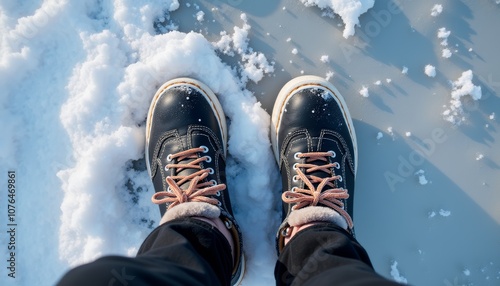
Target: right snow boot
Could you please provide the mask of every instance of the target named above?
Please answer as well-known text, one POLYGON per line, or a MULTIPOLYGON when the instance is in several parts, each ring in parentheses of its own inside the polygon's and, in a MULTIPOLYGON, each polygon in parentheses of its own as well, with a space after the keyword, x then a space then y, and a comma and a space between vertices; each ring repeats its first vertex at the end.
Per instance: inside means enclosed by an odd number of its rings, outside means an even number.
POLYGON ((300 76, 288 82, 281 90, 276 100, 272 114, 272 127, 271 136, 273 149, 282 177, 283 221, 277 234, 277 246, 279 253, 283 249, 285 238, 291 236, 292 228, 314 222, 326 222, 333 223, 343 228, 354 237, 354 228, 352 220, 353 206, 353 199, 357 162, 357 149, 356 138, 353 123, 344 100, 336 88, 330 83, 324 79, 316 76, 300 76))

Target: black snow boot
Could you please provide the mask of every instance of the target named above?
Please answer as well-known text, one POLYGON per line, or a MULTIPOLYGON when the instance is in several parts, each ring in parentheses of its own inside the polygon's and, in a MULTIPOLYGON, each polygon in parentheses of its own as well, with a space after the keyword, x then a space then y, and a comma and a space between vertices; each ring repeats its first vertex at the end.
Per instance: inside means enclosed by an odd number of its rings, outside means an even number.
POLYGON ((290 81, 281 89, 274 106, 272 116, 272 129, 271 134, 273 150, 281 172, 283 189, 282 197, 283 203, 283 220, 277 235, 278 251, 282 251, 285 237, 290 235, 292 227, 314 222, 332 222, 342 227, 354 236, 352 219, 353 201, 357 161, 357 145, 353 123, 344 100, 336 88, 330 83, 324 79, 316 76, 301 76, 290 81))
POLYGON ((162 85, 153 98, 147 117, 145 149, 148 171, 152 179, 155 190, 152 200, 159 205, 162 218, 160 224, 178 218, 196 216, 210 218, 221 218, 232 235, 235 248, 235 259, 232 280, 233 285, 239 283, 243 274, 244 264, 240 231, 233 216, 229 194, 226 188, 225 162, 226 158, 227 130, 224 112, 215 94, 204 84, 199 81, 188 78, 177 78, 162 85))

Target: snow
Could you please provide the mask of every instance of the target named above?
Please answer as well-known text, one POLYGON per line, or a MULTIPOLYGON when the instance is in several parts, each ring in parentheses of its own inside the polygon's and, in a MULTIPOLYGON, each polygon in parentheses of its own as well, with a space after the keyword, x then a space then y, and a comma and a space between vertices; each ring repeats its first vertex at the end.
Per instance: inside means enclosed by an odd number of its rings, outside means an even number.
MULTIPOLYGON (((360 26, 359 17, 373 7, 375 2, 374 0, 300 0, 306 7, 313 6, 317 6, 321 9, 331 9, 334 13, 339 15, 344 22, 345 26, 343 33, 343 37, 347 39, 349 37, 355 35, 355 25, 360 26)), ((327 13, 325 16, 329 15, 327 13)))
POLYGON ((408 72, 408 67, 404 66, 403 67, 401 73, 403 74, 407 74, 408 72))
POLYGON ((438 4, 436 4, 432 7, 431 12, 431 16, 435 17, 441 14, 443 10, 443 9, 442 5, 438 4))
POLYGON ((379 139, 383 138, 383 133, 382 132, 378 132, 376 138, 377 140, 381 140, 379 139))
POLYGON ((322 55, 320 59, 320 61, 324 63, 328 63, 329 61, 329 56, 327 55, 322 55))
POLYGON ((297 48, 293 48, 295 49, 292 49, 291 53, 295 55, 299 53, 298 52, 297 48))
POLYGON ((450 58, 452 54, 452 52, 447 48, 446 48, 442 50, 442 57, 445 58, 450 58))
POLYGON ((390 273, 393 278, 395 281, 403 284, 407 284, 408 282, 406 278, 401 275, 397 267, 399 262, 395 261, 391 264, 391 269, 390 273))
POLYGON ((465 96, 470 95, 473 100, 477 100, 481 99, 482 95, 481 86, 477 86, 472 83, 473 75, 472 70, 468 70, 462 73, 462 74, 456 81, 452 82, 452 88, 450 104, 447 108, 443 113, 445 120, 457 125, 460 125, 465 119, 461 98, 465 96))
POLYGON ((203 11, 199 11, 196 13, 196 17, 197 21, 201 22, 205 21, 204 20, 205 13, 203 11))
MULTIPOLYGON (((268 139, 269 116, 262 108, 250 91, 244 88, 247 79, 257 82, 274 69, 263 54, 249 50, 247 34, 250 27, 242 15, 243 28, 235 27, 233 35, 226 40, 223 50, 233 52, 242 56, 237 75, 234 68, 222 62, 211 43, 197 32, 183 33, 175 31, 156 35, 151 25, 158 12, 178 8, 178 1, 159 1, 146 4, 132 2, 115 8, 115 18, 100 20, 113 22, 110 28, 96 31, 94 20, 80 16, 81 10, 78 5, 63 4, 52 11, 53 17, 31 39, 20 44, 8 36, 3 37, 1 75, 6 88, 0 102, 1 114, 11 118, 7 121, 2 119, 3 133, 11 140, 1 140, 1 168, 16 168, 20 177, 31 178, 18 187, 31 191, 19 195, 18 208, 25 211, 18 214, 25 221, 37 221, 33 216, 43 212, 44 224, 20 224, 18 232, 33 234, 19 236, 19 244, 40 254, 39 258, 19 257, 18 272, 31 274, 16 278, 25 285, 54 283, 67 268, 87 262, 107 254, 134 255, 145 237, 158 222, 158 208, 149 202, 153 189, 144 168, 138 170, 133 167, 144 155, 144 122, 150 101, 158 86, 172 78, 188 75, 200 79, 219 95, 227 116, 231 118, 228 167, 227 171, 233 190, 240 195, 234 200, 236 205, 241 204, 236 214, 240 223, 248 226, 256 225, 263 219, 277 219, 268 187, 270 174, 276 174, 268 139), (258 201, 260 217, 242 215, 252 205, 237 202, 258 201), (22 94, 15 103, 6 107, 5 102, 15 94, 22 94), (252 189, 239 185, 233 181, 252 181, 252 189), (80 32, 69 35, 65 32, 68 26, 80 32), (29 78, 29 84, 19 88, 20 83, 29 78), (68 23, 65 14, 71 15, 75 20, 68 23), (31 236, 45 240, 31 241, 31 236), (37 97, 49 99, 40 103, 37 97), (23 150, 15 158, 16 150, 23 150)), ((265 233, 258 226, 257 231, 250 228, 243 229, 249 252, 264 258, 257 261, 250 254, 246 263, 258 273, 267 254, 274 252, 274 245, 259 243, 265 239, 265 233)), ((17 29, 21 29, 36 15, 20 19, 17 29)), ((52 2, 44 2, 41 9, 46 9, 52 2)), ((253 279, 251 270, 247 279, 253 279)))
POLYGON ((438 29, 437 36, 440 39, 442 39, 441 44, 443 46, 447 46, 448 44, 448 37, 449 37, 451 33, 452 32, 445 29, 447 28, 443 27, 438 29))
POLYGON ((426 185, 428 182, 425 176, 425 171, 421 169, 419 170, 414 174, 417 176, 418 176, 419 184, 422 185, 426 185))
POLYGON ((381 85, 381 81, 379 80, 378 80, 374 82, 374 85, 381 85))
POLYGON ((362 86, 361 91, 360 89, 359 94, 366 98, 369 97, 369 92, 367 87, 366 86, 362 86))
POLYGON ((334 76, 334 72, 332 71, 328 71, 325 76, 326 81, 327 80, 329 80, 334 76))
POLYGON ((440 215, 444 217, 447 217, 451 215, 451 212, 443 209, 440 209, 439 212, 440 215))
POLYGON ((435 77, 436 75, 436 70, 434 66, 430 65, 426 65, 424 70, 425 74, 429 77, 435 77))

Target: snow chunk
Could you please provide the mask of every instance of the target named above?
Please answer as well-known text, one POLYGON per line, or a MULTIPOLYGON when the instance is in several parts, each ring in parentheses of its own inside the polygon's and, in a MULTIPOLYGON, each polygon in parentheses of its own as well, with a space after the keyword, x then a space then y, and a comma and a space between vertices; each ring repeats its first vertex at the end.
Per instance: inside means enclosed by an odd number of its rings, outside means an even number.
POLYGON ((410 132, 406 132, 405 135, 407 137, 411 137, 412 133, 410 132))
POLYGON ((448 41, 448 38, 451 33, 450 31, 446 30, 446 28, 444 27, 438 29, 437 36, 440 39, 442 39, 441 45, 443 46, 447 46, 448 44, 447 39, 448 41))
POLYGON ((407 284, 408 282, 406 278, 400 275, 398 268, 397 270, 398 262, 396 261, 394 261, 391 266, 391 269, 390 274, 395 281, 399 283, 407 284))
POLYGON ((326 74, 325 80, 326 78, 327 82, 329 80, 334 76, 334 72, 332 71, 328 71, 326 74))
POLYGON ((484 155, 480 153, 478 154, 477 155, 475 159, 478 161, 483 159, 484 157, 484 155))
POLYGON ((376 138, 377 140, 381 140, 379 139, 383 138, 383 133, 382 132, 378 132, 376 138))
POLYGON ((236 26, 233 28, 234 32, 232 36, 228 35, 225 31, 221 32, 221 39, 217 42, 213 43, 214 47, 221 52, 230 56, 234 56, 235 53, 241 56, 242 62, 239 70, 241 74, 244 85, 249 79, 256 83, 262 79, 265 75, 274 72, 274 68, 273 64, 268 62, 264 54, 255 52, 250 48, 248 48, 248 33, 251 27, 247 22, 247 16, 243 12, 240 16, 244 23, 242 28, 236 26))
POLYGON ((442 5, 438 4, 435 4, 431 10, 431 16, 435 17, 441 14, 443 10, 443 9, 442 5))
POLYGON ((204 20, 205 13, 203 11, 199 11, 196 13, 196 17, 197 21, 201 22, 205 21, 204 20))
POLYGON ((458 125, 462 123, 465 119, 463 115, 463 109, 461 99, 463 96, 470 95, 473 100, 479 100, 482 96, 481 86, 477 86, 472 83, 473 75, 472 71, 469 70, 462 73, 461 77, 456 81, 452 83, 452 89, 451 96, 450 105, 443 113, 444 119, 454 124, 458 125))
POLYGON ((469 269, 464 269, 463 273, 464 273, 465 276, 470 276, 471 273, 469 269))
POLYGON ((369 92, 367 87, 366 86, 362 86, 362 88, 359 92, 359 94, 366 98, 369 97, 369 92))
POLYGON ((374 82, 374 85, 381 85, 381 81, 379 80, 378 80, 374 82))
POLYGON ((390 78, 386 78, 386 82, 388 83, 391 83, 392 81, 392 79, 390 78))
POLYGON ((299 0, 307 7, 316 5, 321 9, 331 9, 334 13, 339 15, 344 23, 345 27, 343 33, 343 37, 347 39, 350 35, 351 36, 355 34, 355 25, 360 26, 359 20, 359 16, 363 14, 367 11, 374 6, 374 0, 329 0, 331 1, 323 0, 299 0))
POLYGON ((449 211, 443 210, 445 209, 440 209, 439 212, 440 215, 444 217, 447 217, 451 215, 451 212, 449 211))
POLYGON ((327 55, 322 55, 320 59, 320 61, 324 63, 328 63, 329 61, 329 56, 327 55))
POLYGON ((297 48, 293 48, 295 49, 292 49, 291 53, 295 55, 299 53, 298 52, 297 48))
POLYGON ((494 112, 490 114, 489 117, 490 120, 494 120, 495 118, 495 112, 494 112))
POLYGON ((424 170, 421 169, 414 174, 417 176, 418 176, 420 186, 421 185, 426 185, 428 182, 425 176, 425 174, 424 170))
POLYGON ((428 64, 428 65, 425 66, 425 70, 424 70, 426 75, 429 77, 435 77, 436 75, 436 71, 434 66, 428 64))
POLYGON ((451 94, 453 99, 460 99, 462 96, 469 95, 475 100, 481 99, 482 95, 481 88, 480 86, 476 86, 472 83, 473 75, 472 70, 467 71, 463 72, 461 77, 457 81, 453 82, 453 90, 451 94))
POLYGON ((403 66, 402 71, 401 70, 402 74, 407 74, 408 72, 408 68, 405 66, 403 66))
POLYGON ((451 51, 447 48, 446 48, 442 50, 442 57, 445 58, 450 58, 452 54, 451 51))

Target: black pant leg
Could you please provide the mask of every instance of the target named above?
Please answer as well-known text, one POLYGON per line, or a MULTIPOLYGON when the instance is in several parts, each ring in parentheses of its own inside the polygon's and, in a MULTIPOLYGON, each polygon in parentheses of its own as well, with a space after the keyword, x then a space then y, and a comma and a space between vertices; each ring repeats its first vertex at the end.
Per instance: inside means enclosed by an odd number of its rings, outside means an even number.
POLYGON ((400 285, 392 281, 386 279, 375 272, 368 255, 364 248, 350 235, 344 229, 332 224, 318 224, 301 231, 294 236, 285 247, 280 255, 275 268, 275 276, 277 285, 312 285, 316 286, 323 285, 400 285))
POLYGON ((228 242, 220 232, 208 223, 194 219, 187 218, 172 221, 164 224, 155 229, 146 239, 140 248, 137 257, 106 256, 95 261, 72 269, 59 281, 59 285, 229 285, 231 280, 232 262, 231 250, 228 242))

